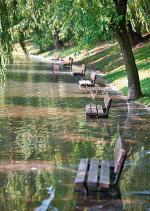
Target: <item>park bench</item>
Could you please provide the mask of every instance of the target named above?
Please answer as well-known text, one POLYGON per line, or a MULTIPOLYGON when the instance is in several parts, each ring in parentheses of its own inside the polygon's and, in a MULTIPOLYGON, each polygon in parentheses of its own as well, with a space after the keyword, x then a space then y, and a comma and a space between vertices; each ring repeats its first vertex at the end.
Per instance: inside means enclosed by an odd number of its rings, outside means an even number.
POLYGON ((123 138, 119 135, 116 144, 114 148, 114 161, 112 162, 108 160, 103 160, 101 161, 97 159, 93 159, 85 158, 81 159, 78 168, 77 174, 75 179, 75 183, 77 187, 78 185, 79 190, 84 190, 84 192, 87 196, 89 193, 89 191, 112 191, 113 189, 117 190, 118 194, 120 194, 118 183, 124 166, 124 164, 126 157, 126 151, 124 146, 124 142, 123 138))
POLYGON ((90 76, 90 80, 81 80, 79 81, 79 85, 82 87, 91 87, 95 86, 96 79, 97 75, 94 71, 92 71, 90 76))
POLYGON ((53 57, 52 56, 52 61, 57 62, 61 61, 62 63, 63 59, 59 56, 61 55, 59 53, 55 53, 53 57))
POLYGON ((59 61, 60 57, 60 55, 55 53, 52 59, 52 61, 59 61))
POLYGON ((67 62, 65 61, 63 61, 63 64, 65 68, 69 68, 72 69, 73 62, 73 58, 71 57, 70 56, 67 62))
POLYGON ((83 77, 85 76, 86 69, 86 65, 84 64, 82 64, 81 69, 80 71, 72 71, 72 74, 71 72, 72 76, 76 76, 74 77, 78 76, 83 77))
POLYGON ((86 105, 86 116, 93 117, 108 117, 109 112, 112 100, 109 96, 108 93, 104 98, 104 103, 103 101, 102 105, 92 104, 93 103, 86 105))

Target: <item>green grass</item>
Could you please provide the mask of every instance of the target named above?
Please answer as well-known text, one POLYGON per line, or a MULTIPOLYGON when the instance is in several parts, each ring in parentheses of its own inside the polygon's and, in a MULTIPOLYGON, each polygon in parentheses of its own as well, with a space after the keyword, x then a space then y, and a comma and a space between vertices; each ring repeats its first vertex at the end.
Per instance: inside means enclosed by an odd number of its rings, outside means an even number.
MULTIPOLYGON (((127 85, 127 78, 122 56, 119 46, 116 44, 111 45, 113 46, 103 48, 98 51, 94 54, 90 56, 90 52, 89 55, 84 57, 80 62, 89 65, 90 68, 95 68, 101 72, 107 73, 106 74, 106 79, 110 82, 114 84, 124 95, 127 95, 128 90, 127 85)), ((135 56, 136 62, 138 68, 140 80, 141 88, 143 95, 143 97, 139 98, 138 101, 146 105, 150 105, 150 43, 145 43, 144 45, 137 47, 133 50, 135 56)))

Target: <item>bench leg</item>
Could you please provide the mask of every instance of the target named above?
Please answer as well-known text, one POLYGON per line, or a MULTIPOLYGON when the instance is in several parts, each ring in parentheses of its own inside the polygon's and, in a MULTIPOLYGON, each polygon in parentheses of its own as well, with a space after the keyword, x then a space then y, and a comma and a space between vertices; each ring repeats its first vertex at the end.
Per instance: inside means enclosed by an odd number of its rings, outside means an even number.
POLYGON ((89 194, 87 183, 85 183, 83 184, 84 190, 84 192, 87 197, 89 194))
POLYGON ((121 199, 121 193, 120 188, 117 184, 116 186, 117 196, 118 199, 121 199))
POLYGON ((112 192, 114 193, 113 196, 114 200, 116 198, 117 199, 121 199, 121 194, 120 187, 117 185, 116 185, 112 187, 112 192))

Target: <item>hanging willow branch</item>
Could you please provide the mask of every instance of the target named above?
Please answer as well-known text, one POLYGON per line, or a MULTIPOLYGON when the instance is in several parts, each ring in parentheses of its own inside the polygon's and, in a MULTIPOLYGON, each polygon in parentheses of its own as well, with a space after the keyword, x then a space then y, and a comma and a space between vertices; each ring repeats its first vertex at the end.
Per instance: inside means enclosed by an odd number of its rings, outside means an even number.
POLYGON ((9 1, 2 1, 4 2, 0 2, 0 35, 0 79, 1 81, 5 80, 6 74, 6 68, 5 66, 8 61, 11 57, 12 49, 12 43, 11 34, 9 30, 10 28, 9 11, 9 7, 8 5, 9 1))

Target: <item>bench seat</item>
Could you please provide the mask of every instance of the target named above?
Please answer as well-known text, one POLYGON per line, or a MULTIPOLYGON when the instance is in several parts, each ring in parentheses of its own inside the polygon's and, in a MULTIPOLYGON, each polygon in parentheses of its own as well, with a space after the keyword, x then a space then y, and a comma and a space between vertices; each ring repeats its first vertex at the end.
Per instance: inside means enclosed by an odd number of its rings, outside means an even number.
POLYGON ((105 189, 109 189, 111 184, 110 181, 110 163, 108 160, 104 160, 100 161, 95 159, 91 159, 85 158, 86 159, 81 159, 80 162, 76 178, 75 179, 75 184, 79 186, 84 188, 85 193, 88 194, 89 189, 90 190, 92 191, 96 189, 98 190, 105 189))
POLYGON ((85 158, 81 159, 78 168, 77 174, 75 180, 75 184, 79 187, 83 189, 86 195, 88 195, 90 190, 91 191, 108 191, 113 187, 117 187, 118 183, 124 164, 124 162, 126 158, 126 152, 124 148, 124 145, 123 140, 119 135, 119 137, 114 148, 114 162, 107 160, 103 160, 101 161, 97 159, 93 159, 85 158))
POLYGON ((103 110, 101 105, 92 104, 88 104, 87 106, 86 104, 86 116, 95 117, 101 117, 105 116, 105 114, 103 110))
POLYGON ((86 105, 86 115, 89 116, 97 116, 97 106, 96 108, 95 104, 90 104, 86 105))
POLYGON ((82 87, 94 87, 95 85, 97 74, 93 71, 92 71, 90 76, 90 80, 80 80, 79 82, 79 86, 82 87))
POLYGON ((89 80, 80 80, 79 83, 80 86, 94 86, 96 85, 89 80))

